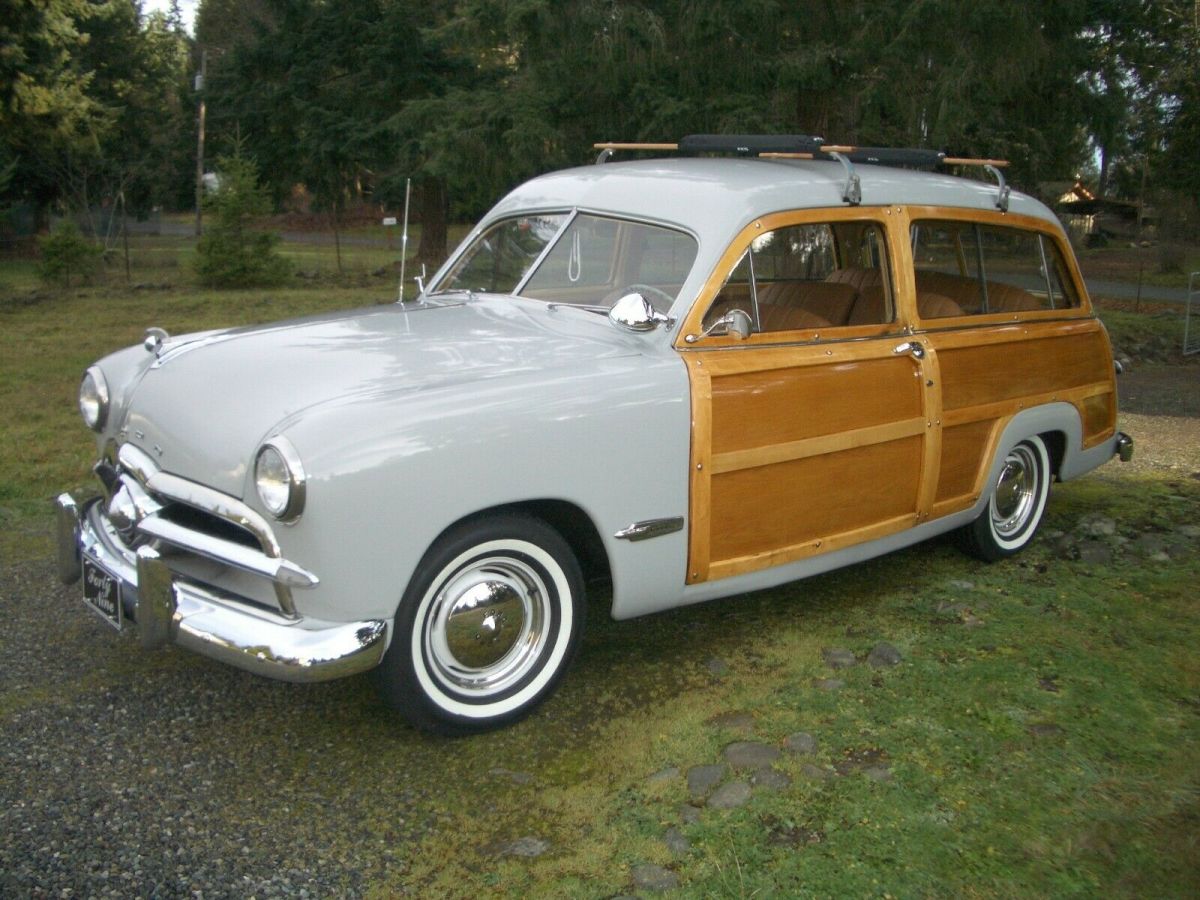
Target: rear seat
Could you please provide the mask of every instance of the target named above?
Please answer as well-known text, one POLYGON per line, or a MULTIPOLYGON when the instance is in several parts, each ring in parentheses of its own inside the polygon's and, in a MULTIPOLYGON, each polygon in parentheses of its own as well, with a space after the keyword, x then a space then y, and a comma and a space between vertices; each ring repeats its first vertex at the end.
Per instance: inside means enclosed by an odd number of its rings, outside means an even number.
POLYGON ((827 282, 783 281, 764 285, 759 294, 760 312, 770 307, 778 307, 803 311, 824 321, 825 325, 837 326, 846 324, 859 293, 852 285, 827 282))
MULTIPOLYGON (((917 270, 915 274, 919 309, 922 295, 940 295, 943 300, 949 299, 961 308, 957 312, 942 312, 941 316, 982 313, 982 300, 977 279, 933 271, 917 270)), ((1010 312, 1040 310, 1046 308, 1034 295, 1023 289, 1007 283, 988 280, 987 284, 988 312, 1010 312)), ((935 317, 922 312, 922 317, 935 317)))
POLYGON ((826 283, 851 285, 857 290, 858 296, 845 323, 851 325, 881 324, 890 321, 886 306, 884 289, 880 270, 873 268, 850 267, 833 271, 826 279, 826 283))

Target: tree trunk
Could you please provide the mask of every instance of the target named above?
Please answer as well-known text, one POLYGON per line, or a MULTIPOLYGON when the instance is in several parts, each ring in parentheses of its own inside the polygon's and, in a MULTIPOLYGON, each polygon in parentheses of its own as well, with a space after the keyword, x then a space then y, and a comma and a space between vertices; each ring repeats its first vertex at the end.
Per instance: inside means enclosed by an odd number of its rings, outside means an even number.
POLYGON ((445 260, 447 253, 447 205, 445 180, 439 178, 423 179, 419 184, 419 218, 422 228, 417 257, 418 263, 424 263, 432 270, 438 266, 445 260))

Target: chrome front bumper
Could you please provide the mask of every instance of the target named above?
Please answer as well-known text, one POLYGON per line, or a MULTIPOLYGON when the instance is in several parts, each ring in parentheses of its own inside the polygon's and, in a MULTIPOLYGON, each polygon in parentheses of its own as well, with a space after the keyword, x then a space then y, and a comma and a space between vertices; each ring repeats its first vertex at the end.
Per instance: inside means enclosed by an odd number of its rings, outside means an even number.
POLYGON ((387 622, 383 620, 332 623, 287 616, 246 604, 239 598, 193 582, 174 573, 162 555, 150 545, 137 548, 136 565, 132 565, 89 516, 90 504, 81 505, 69 494, 61 494, 55 501, 58 544, 58 572, 63 583, 73 583, 81 577, 81 554, 85 552, 121 582, 125 611, 136 623, 143 647, 152 648, 171 642, 220 661, 271 678, 293 682, 316 682, 357 674, 378 665, 386 645, 387 622))

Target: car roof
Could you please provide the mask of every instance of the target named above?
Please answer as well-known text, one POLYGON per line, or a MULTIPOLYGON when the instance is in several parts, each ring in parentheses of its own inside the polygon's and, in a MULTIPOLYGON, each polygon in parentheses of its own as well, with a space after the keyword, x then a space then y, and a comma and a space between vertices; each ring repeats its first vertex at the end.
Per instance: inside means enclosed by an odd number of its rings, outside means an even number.
MULTIPOLYGON (((847 172, 839 162, 751 158, 670 158, 607 163, 568 169, 539 176, 517 187, 493 208, 485 222, 519 212, 575 208, 677 225, 695 233, 703 245, 713 241, 723 244, 748 223, 764 215, 785 210, 847 206, 842 197, 847 172)), ((998 189, 994 183, 879 165, 855 164, 854 169, 861 181, 862 206, 927 205, 995 211, 998 189)), ((1009 212, 1033 216, 1057 225, 1057 219, 1041 202, 1015 191, 1011 192, 1009 212)))

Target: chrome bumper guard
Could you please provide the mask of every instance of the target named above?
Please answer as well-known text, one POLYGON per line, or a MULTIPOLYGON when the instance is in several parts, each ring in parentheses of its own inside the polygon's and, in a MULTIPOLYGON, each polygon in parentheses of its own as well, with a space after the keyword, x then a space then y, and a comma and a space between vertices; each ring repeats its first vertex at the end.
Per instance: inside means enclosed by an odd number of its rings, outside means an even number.
POLYGON ((84 549, 121 582, 126 601, 132 598, 132 617, 136 622, 142 646, 149 649, 172 643, 253 673, 288 682, 318 682, 365 672, 379 664, 385 648, 387 625, 383 619, 346 623, 325 623, 298 617, 288 617, 248 607, 240 599, 178 577, 154 547, 139 547, 133 567, 93 525, 86 504, 82 506, 69 494, 62 494, 55 500, 59 575, 64 584, 80 579, 82 553, 84 549))
POLYGON ((1119 458, 1121 462, 1128 462, 1132 459, 1134 451, 1134 443, 1133 438, 1123 432, 1119 432, 1116 438, 1114 448, 1114 454, 1119 458))

